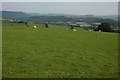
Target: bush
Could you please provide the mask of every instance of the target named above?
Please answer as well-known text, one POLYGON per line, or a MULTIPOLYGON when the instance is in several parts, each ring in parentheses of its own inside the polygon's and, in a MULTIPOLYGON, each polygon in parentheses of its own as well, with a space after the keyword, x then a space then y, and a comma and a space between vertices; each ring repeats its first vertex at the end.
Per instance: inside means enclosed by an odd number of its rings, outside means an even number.
POLYGON ((106 32, 113 32, 113 29, 112 29, 110 24, 106 23, 102 23, 99 25, 98 26, 95 30, 95 31, 99 31, 100 30, 106 32))

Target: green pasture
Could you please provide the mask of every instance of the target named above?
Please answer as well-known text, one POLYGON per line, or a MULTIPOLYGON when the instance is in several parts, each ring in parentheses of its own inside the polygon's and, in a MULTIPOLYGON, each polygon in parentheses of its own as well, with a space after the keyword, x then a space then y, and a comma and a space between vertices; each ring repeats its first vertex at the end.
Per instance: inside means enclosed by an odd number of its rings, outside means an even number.
POLYGON ((68 26, 49 25, 50 28, 45 28, 45 24, 41 24, 29 23, 30 28, 25 26, 27 25, 23 24, 13 23, 3 23, 2 32, 2 77, 5 78, 116 78, 118 73, 118 34, 116 33, 99 32, 91 31, 87 31, 82 29, 76 28, 78 30, 75 32, 72 30, 68 29, 68 26), (35 24, 37 27, 35 30, 33 27, 35 24))

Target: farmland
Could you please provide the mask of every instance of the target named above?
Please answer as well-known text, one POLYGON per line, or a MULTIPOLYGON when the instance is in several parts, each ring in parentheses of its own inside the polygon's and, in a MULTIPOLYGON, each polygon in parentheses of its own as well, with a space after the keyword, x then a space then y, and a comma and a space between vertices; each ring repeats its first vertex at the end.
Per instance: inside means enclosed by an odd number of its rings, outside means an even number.
POLYGON ((11 26, 11 23, 3 23, 2 32, 2 41, 3 39, 2 46, 2 56, 3 60, 2 69, 2 77, 5 78, 116 78, 118 73, 118 35, 117 33, 97 32, 93 31, 89 31, 78 28, 75 29, 78 31, 74 32, 73 30, 67 29, 67 26, 50 25, 49 24, 50 28, 45 28, 44 24, 41 24, 29 23, 30 27, 26 27, 26 25, 24 24, 13 23, 13 26, 11 26), (36 29, 32 28, 35 24, 37 27, 36 29))

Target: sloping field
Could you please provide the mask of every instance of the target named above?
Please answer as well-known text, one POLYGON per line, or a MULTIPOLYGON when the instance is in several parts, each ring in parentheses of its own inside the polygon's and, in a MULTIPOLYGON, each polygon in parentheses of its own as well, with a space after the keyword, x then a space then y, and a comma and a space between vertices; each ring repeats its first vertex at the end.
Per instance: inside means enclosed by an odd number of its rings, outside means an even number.
POLYGON ((3 39, 3 44, 2 42, 3 48, 2 47, 3 53, 3 74, 3 78, 113 78, 117 77, 118 71, 118 34, 114 33, 87 31, 78 28, 76 32, 72 31, 74 30, 66 29, 68 27, 64 26, 50 25, 49 24, 50 28, 44 28, 46 27, 42 24, 37 24, 29 23, 29 27, 27 27, 23 24, 16 24, 14 23, 12 27, 10 23, 3 23, 3 39), (32 28, 33 25, 37 25, 36 29, 32 28))

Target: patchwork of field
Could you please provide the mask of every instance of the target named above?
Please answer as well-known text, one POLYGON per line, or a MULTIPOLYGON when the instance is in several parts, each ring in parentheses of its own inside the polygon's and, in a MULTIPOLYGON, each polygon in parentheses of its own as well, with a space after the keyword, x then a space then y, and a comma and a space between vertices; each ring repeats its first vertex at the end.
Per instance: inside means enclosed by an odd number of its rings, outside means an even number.
POLYGON ((118 34, 116 33, 98 32, 92 31, 88 31, 78 28, 76 28, 77 31, 70 30, 67 26, 49 25, 50 28, 45 28, 45 24, 41 24, 29 23, 30 27, 26 27, 26 25, 25 24, 15 23, 3 23, 2 32, 2 63, 3 61, 2 68, 2 74, 3 78, 116 78, 118 73, 118 34), (37 27, 35 30, 33 27, 35 24, 37 27))

